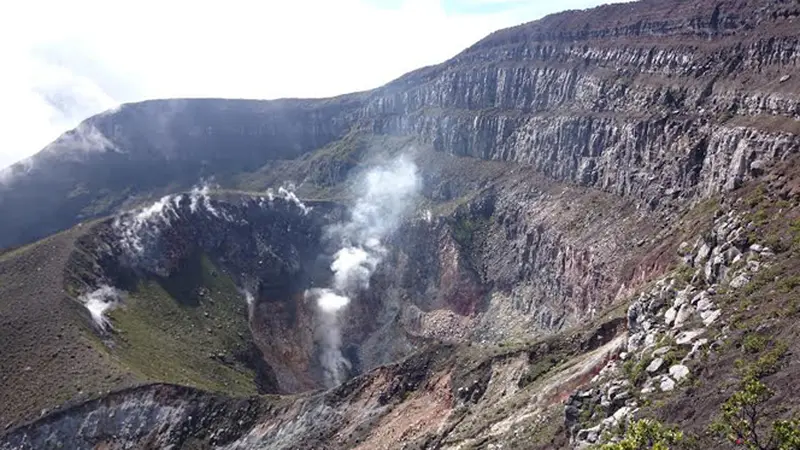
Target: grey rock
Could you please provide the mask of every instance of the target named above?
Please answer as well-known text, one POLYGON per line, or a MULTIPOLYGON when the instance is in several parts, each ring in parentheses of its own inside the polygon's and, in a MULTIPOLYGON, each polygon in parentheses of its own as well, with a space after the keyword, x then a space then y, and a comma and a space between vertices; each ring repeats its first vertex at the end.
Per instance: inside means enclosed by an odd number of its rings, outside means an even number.
POLYGON ((697 304, 697 310, 701 312, 709 309, 713 307, 713 302, 712 302, 706 298, 702 298, 697 304))
POLYGON ((730 264, 737 258, 741 258, 741 254, 743 254, 735 247, 731 247, 726 250, 725 251, 723 255, 725 264, 730 264))
POLYGON ((657 349, 653 352, 653 356, 658 357, 660 357, 664 355, 669 352, 670 348, 671 347, 665 346, 657 349))
POLYGON ((659 357, 653 359, 647 367, 646 370, 649 373, 654 373, 658 372, 661 367, 663 366, 664 362, 663 358, 659 357))
POLYGON ((598 425, 593 427, 579 430, 576 435, 577 439, 582 441, 586 441, 592 443, 596 442, 602 429, 600 425, 598 425))
POLYGON ((670 367, 669 372, 670 377, 679 383, 688 376, 690 372, 687 366, 681 364, 677 364, 670 367))
POLYGON ((731 280, 729 284, 731 288, 737 289, 742 288, 750 282, 750 277, 744 273, 740 273, 731 280))
POLYGON ((671 326, 674 322, 677 312, 676 308, 673 306, 668 309, 665 313, 665 322, 667 326, 671 326))
POLYGON ((665 299, 659 296, 655 298, 650 301, 647 310, 652 314, 656 314, 660 309, 666 305, 666 303, 665 299))
POLYGON ((666 392, 674 390, 676 384, 674 380, 667 376, 664 376, 661 380, 659 387, 660 387, 660 390, 666 392))
POLYGON ((704 333, 706 329, 696 329, 698 330, 685 331, 681 332, 676 338, 676 343, 679 345, 686 345, 692 343, 696 338, 704 333))
POLYGON ((660 333, 656 330, 651 330, 650 332, 646 334, 644 341, 644 346, 649 347, 654 346, 657 341, 660 333))
POLYGON ((694 262, 694 266, 699 266, 706 262, 711 254, 711 248, 705 241, 701 247, 698 251, 695 257, 694 262))
POLYGON ((705 326, 709 326, 719 318, 721 314, 721 310, 717 309, 715 310, 711 310, 705 311, 701 314, 701 318, 705 326))
POLYGON ((694 312, 694 307, 689 304, 682 305, 675 318, 673 328, 679 328, 683 326, 691 317, 694 312))

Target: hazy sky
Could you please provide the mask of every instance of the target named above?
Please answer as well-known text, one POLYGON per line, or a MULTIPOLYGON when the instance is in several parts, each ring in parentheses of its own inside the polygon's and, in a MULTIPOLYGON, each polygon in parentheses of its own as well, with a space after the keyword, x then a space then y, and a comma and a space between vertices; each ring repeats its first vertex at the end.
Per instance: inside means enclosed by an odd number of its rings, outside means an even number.
POLYGON ((445 60, 494 30, 529 21, 560 10, 583 8, 611 2, 607 0, 304 0, 223 1, 143 0, 128 2, 109 0, 33 0, 3 3, 0 7, 0 120, 2 124, 0 168, 32 154, 87 117, 124 102, 167 97, 235 97, 240 98, 321 97, 374 88, 416 68, 445 60))

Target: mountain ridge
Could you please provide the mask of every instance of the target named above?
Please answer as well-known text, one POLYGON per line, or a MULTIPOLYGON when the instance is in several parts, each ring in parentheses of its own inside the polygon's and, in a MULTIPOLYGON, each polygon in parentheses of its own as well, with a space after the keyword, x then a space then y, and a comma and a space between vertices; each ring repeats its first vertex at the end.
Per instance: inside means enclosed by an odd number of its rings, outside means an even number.
POLYGON ((674 448, 737 448, 709 427, 745 380, 773 388, 759 432, 798 413, 791 388, 800 380, 797 319, 800 257, 800 99, 799 1, 643 1, 561 13, 492 34, 445 62, 414 71, 374 90, 326 99, 241 100, 179 99, 139 102, 89 119, 35 157, 29 171, 0 186, 0 248, 40 240, 0 254, 0 334, 13 343, 3 350, 0 423, 9 422, 0 448, 168 446, 187 448, 583 448, 624 439, 626 425, 642 418, 680 427, 690 439, 674 448), (368 273, 368 288, 352 292, 334 334, 347 380, 335 387, 324 377, 325 317, 307 293, 330 286, 333 279, 331 229, 344 226, 358 204, 364 175, 402 156, 421 184, 406 214, 379 242, 380 261, 368 273), (121 291, 99 329, 85 299, 105 286, 121 291), (192 402, 215 405, 205 413, 192 402))

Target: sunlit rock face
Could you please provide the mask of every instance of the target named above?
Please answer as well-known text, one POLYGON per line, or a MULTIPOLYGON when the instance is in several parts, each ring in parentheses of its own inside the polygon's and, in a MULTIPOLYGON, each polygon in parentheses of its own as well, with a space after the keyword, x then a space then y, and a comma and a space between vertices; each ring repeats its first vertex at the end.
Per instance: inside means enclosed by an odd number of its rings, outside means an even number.
MULTIPOLYGON (((264 393, 300 393, 330 386, 323 364, 322 309, 335 310, 336 344, 346 369, 338 388, 276 406, 259 425, 249 416, 218 420, 183 400, 201 394, 145 388, 46 419, 31 428, 19 428, 2 444, 14 449, 27 435, 34 449, 55 431, 78 440, 121 435, 123 441, 166 445, 196 438, 232 448, 301 448, 308 444, 355 449, 370 432, 375 442, 394 430, 374 420, 414 389, 422 393, 409 411, 425 411, 418 423, 397 425, 396 448, 407 444, 405 431, 420 428, 438 434, 441 417, 494 391, 493 403, 513 394, 535 358, 522 354, 477 367, 459 380, 449 351, 403 359, 438 341, 490 346, 547 336, 583 325, 660 276, 675 262, 669 230, 693 204, 763 176, 800 147, 800 78, 795 73, 800 60, 796 5, 765 0, 720 3, 647 0, 555 15, 534 23, 496 32, 445 63, 416 71, 373 91, 329 99, 280 101, 170 100, 134 104, 92 119, 25 164, 5 173, 0 188, 0 246, 25 243, 83 220, 126 209, 134 196, 161 198, 143 217, 126 215, 101 223, 82 240, 72 262, 92 270, 79 272, 80 293, 89 295, 106 285, 124 291, 134 279, 170 276, 198 251, 209 255, 238 284, 247 303, 248 329, 257 348, 264 393), (356 137, 385 142, 393 137, 415 143, 422 181, 421 202, 381 239, 381 262, 370 266, 368 288, 347 294, 335 292, 322 303, 309 291, 335 288, 333 260, 342 247, 328 240, 328 228, 347 221, 349 173, 371 163, 373 155, 352 142, 356 137), (291 179, 310 192, 344 201, 307 203, 309 212, 287 197, 273 200, 246 195, 234 201, 162 194, 188 189, 208 176, 233 189, 260 188, 291 179), (163 419, 171 424, 147 441, 140 429, 163 419), (213 436, 198 432, 197 417, 220 428, 213 436), (100 413, 121 419, 100 421, 100 413), (505 381, 488 381, 501 372, 505 381)), ((625 344, 618 322, 582 350, 625 344)), ((105 304, 87 303, 87 319, 102 323, 105 304)), ((587 356, 585 377, 605 361, 601 351, 587 356)), ((420 448, 439 442, 424 432, 417 436, 420 448)), ((509 423, 478 429, 514 431, 509 423)))

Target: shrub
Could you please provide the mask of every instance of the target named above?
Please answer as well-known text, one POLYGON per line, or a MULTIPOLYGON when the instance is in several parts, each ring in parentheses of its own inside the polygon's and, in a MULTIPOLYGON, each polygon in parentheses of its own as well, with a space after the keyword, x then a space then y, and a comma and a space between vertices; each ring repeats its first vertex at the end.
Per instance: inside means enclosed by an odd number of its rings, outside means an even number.
POLYGON ((769 425, 763 423, 765 418, 769 413, 766 403, 776 394, 758 379, 750 377, 744 379, 739 390, 732 395, 722 406, 722 417, 712 425, 712 430, 720 434, 737 445, 742 445, 751 450, 800 450, 800 420, 778 420, 769 425))
POLYGON ((658 450, 669 450, 671 446, 682 442, 684 437, 682 432, 677 430, 676 428, 668 427, 653 419, 642 419, 628 425, 623 437, 619 442, 603 444, 598 448, 601 450, 645 450, 649 449, 658 450))
POLYGON ((753 353, 759 353, 763 351, 766 347, 767 343, 767 339, 763 336, 759 334, 755 333, 750 333, 745 336, 743 342, 743 348, 746 352, 753 353))

